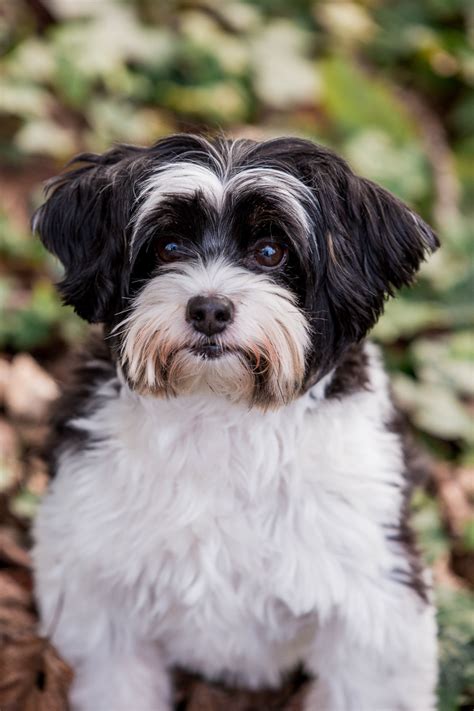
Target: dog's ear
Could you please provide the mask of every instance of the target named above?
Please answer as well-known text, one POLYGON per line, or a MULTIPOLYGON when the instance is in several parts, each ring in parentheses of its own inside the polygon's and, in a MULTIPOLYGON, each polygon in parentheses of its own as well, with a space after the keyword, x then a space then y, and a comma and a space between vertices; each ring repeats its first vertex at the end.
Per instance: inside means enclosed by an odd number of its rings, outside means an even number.
POLYGON ((353 342, 361 339, 376 322, 382 311, 386 298, 393 295, 395 290, 411 283, 424 258, 440 245, 432 229, 415 213, 390 193, 366 179, 360 178, 349 171, 337 188, 338 197, 329 208, 325 239, 326 245, 326 266, 324 284, 327 302, 332 313, 332 318, 341 330, 340 336, 346 341, 353 342))
POLYGON ((133 202, 133 181, 130 172, 130 165, 140 149, 122 146, 113 149, 102 155, 82 154, 73 159, 70 169, 49 182, 46 189, 47 200, 35 213, 32 220, 32 230, 37 232, 46 248, 60 259, 65 271, 64 277, 58 287, 65 303, 72 305, 80 316, 90 322, 102 322, 108 320, 117 305, 123 276, 122 271, 127 265, 127 246, 126 231, 133 202))

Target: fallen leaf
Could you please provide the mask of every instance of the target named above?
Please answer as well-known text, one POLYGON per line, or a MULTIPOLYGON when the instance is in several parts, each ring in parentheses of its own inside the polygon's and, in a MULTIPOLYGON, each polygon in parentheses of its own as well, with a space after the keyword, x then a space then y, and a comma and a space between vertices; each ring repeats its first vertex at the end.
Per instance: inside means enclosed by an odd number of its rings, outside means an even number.
POLYGON ((9 379, 10 369, 10 364, 5 358, 0 358, 0 405, 3 404, 5 392, 6 387, 9 379))
POLYGON ((17 434, 14 428, 7 420, 0 418, 0 492, 4 493, 10 491, 19 483, 21 476, 20 447, 17 434))
POLYGON ((3 525, 0 529, 0 564, 7 564, 29 568, 31 567, 31 560, 29 555, 21 543, 19 533, 14 529, 3 525))
POLYGON ((5 392, 5 401, 8 414, 14 418, 40 421, 46 416, 50 403, 59 395, 59 388, 53 379, 30 355, 23 353, 16 356, 11 363, 10 373, 5 392))

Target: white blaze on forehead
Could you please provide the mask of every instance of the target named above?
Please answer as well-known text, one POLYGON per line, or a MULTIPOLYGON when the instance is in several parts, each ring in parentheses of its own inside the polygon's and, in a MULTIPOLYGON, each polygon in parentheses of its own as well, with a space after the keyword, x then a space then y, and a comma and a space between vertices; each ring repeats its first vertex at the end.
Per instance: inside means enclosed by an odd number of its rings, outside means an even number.
POLYGON ((256 190, 262 191, 278 201, 282 208, 306 233, 310 229, 309 221, 302 200, 314 202, 314 198, 309 188, 291 174, 276 169, 263 167, 243 169, 231 177, 226 172, 219 175, 207 167, 189 162, 164 165, 146 181, 138 199, 143 202, 135 219, 132 245, 143 221, 149 213, 157 208, 161 202, 171 196, 180 195, 190 197, 200 192, 210 204, 219 210, 228 195, 238 196, 256 190))
POLYGON ((307 233, 310 228, 308 217, 302 201, 309 202, 314 202, 314 198, 309 188, 291 174, 273 168, 249 168, 238 173, 229 180, 226 186, 226 192, 236 194, 249 193, 257 189, 266 193, 270 197, 277 200, 283 211, 288 213, 291 218, 307 233))
POLYGON ((171 196, 179 195, 190 197, 200 191, 210 203, 217 207, 221 204, 224 192, 224 187, 222 182, 216 174, 204 166, 198 164, 182 162, 182 163, 164 165, 146 181, 138 199, 143 201, 135 219, 133 235, 131 245, 132 245, 143 221, 151 211, 155 210, 161 202, 171 196))
POLYGON ((168 195, 192 195, 201 190, 211 202, 219 202, 222 198, 224 187, 222 182, 218 175, 206 167, 195 163, 182 162, 175 164, 168 164, 162 167, 148 179, 139 198, 146 198, 142 211, 146 211, 157 204, 168 195))

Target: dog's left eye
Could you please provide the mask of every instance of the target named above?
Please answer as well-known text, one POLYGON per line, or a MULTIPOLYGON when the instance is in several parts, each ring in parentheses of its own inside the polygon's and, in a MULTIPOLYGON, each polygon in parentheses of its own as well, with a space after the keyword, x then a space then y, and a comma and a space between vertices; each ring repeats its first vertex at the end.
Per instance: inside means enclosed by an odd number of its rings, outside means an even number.
POLYGON ((168 239, 160 239, 156 248, 157 255, 161 261, 167 263, 180 260, 184 257, 184 253, 185 251, 181 242, 177 240, 168 239))
POLYGON ((255 244, 252 252, 253 260, 261 267, 268 269, 272 269, 281 266, 286 262, 288 255, 288 248, 283 244, 279 242, 275 242, 270 240, 262 239, 255 244))

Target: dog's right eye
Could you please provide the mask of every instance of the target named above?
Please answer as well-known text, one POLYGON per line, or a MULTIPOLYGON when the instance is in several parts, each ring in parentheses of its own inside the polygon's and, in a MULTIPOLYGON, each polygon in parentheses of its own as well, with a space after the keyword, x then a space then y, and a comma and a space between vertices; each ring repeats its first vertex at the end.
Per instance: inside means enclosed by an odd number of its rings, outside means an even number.
POLYGON ((156 249, 156 253, 160 261, 167 263, 177 261, 183 259, 185 256, 185 249, 182 243, 178 240, 168 238, 159 239, 156 249))

